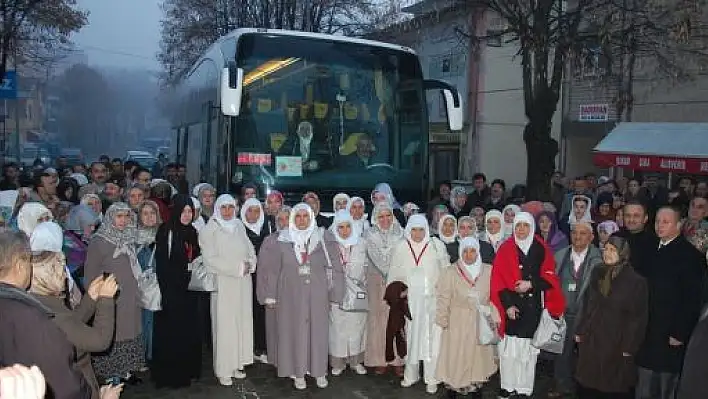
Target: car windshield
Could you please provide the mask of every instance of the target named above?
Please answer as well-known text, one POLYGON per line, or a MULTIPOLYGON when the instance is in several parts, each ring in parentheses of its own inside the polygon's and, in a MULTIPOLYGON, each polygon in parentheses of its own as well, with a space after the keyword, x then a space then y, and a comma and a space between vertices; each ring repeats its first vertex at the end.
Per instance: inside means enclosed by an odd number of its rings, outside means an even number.
POLYGON ((240 116, 236 118, 234 140, 237 180, 252 181, 260 179, 277 187, 370 188, 380 181, 388 181, 396 188, 420 188, 423 165, 422 142, 427 141, 421 71, 416 55, 399 50, 367 45, 305 38, 251 34, 241 37, 238 48, 237 65, 244 70, 244 94, 240 116))

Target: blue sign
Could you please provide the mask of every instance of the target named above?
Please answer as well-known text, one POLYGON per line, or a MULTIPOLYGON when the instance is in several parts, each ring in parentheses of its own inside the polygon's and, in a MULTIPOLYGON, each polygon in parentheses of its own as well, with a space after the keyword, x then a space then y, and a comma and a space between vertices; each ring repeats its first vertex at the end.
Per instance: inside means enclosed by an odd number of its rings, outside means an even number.
POLYGON ((16 99, 18 91, 17 84, 17 76, 15 70, 7 70, 0 84, 0 99, 16 99))

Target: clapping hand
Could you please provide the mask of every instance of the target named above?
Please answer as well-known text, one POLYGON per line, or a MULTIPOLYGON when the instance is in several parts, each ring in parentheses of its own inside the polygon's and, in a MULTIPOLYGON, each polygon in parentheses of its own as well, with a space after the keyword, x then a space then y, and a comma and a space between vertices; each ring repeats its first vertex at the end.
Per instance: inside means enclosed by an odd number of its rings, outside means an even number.
POLYGON ((124 384, 118 385, 105 385, 100 388, 100 399, 118 399, 121 395, 124 384))
POLYGON ((89 296, 93 301, 97 300, 100 294, 101 289, 105 279, 104 279, 103 275, 99 277, 95 278, 90 284, 87 290, 87 292, 89 296))
POLYGON ((515 287, 515 291, 518 293, 525 293, 532 289, 532 285, 530 281, 524 280, 520 280, 516 282, 515 287))
POLYGON ((108 298, 113 298, 118 290, 118 286, 115 275, 110 275, 102 281, 99 291, 99 297, 108 298))

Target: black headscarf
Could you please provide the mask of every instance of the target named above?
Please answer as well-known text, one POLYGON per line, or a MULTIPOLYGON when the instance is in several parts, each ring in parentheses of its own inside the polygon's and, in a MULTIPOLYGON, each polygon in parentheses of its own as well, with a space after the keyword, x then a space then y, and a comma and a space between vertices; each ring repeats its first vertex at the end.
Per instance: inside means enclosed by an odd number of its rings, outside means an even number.
POLYGON ((180 219, 182 212, 185 207, 190 207, 193 212, 197 212, 191 199, 188 195, 178 194, 171 200, 173 201, 170 219, 159 228, 156 239, 162 239, 167 240, 171 231, 173 236, 172 248, 168 258, 173 261, 181 261, 190 262, 200 254, 197 231, 191 224, 183 225, 180 219), (191 248, 191 260, 190 257, 187 248, 191 248))
POLYGON ((631 252, 629 244, 626 239, 614 235, 609 238, 607 243, 615 247, 618 254, 618 262, 613 265, 608 265, 604 263, 600 269, 601 273, 599 281, 599 289, 602 295, 606 297, 609 295, 613 281, 622 270, 624 267, 630 267, 630 258, 631 252))

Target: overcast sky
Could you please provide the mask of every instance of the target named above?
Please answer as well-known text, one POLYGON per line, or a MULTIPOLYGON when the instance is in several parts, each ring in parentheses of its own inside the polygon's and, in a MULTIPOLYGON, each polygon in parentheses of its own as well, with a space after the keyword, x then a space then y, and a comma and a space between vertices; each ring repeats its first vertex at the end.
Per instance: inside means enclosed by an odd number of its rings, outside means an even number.
POLYGON ((161 0, 77 0, 80 7, 90 12, 88 23, 79 33, 74 36, 74 42, 85 51, 89 58, 89 63, 93 65, 132 68, 145 68, 156 71, 160 69, 155 57, 159 47, 159 40, 160 22, 162 15, 160 8, 161 0))

